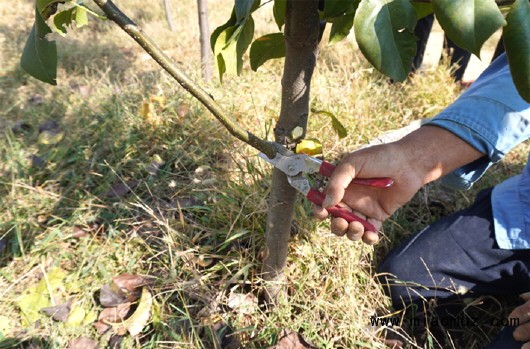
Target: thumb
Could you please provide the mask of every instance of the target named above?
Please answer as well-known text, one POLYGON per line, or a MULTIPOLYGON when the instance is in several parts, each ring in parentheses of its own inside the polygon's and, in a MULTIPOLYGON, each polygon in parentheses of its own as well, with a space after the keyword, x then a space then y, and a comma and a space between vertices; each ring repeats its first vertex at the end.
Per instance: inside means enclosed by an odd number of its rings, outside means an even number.
POLYGON ((326 195, 325 199, 323 202, 323 207, 325 208, 334 206, 341 202, 344 196, 346 189, 354 178, 356 174, 355 168, 352 163, 347 162, 343 162, 338 165, 332 174, 329 182, 327 187, 325 191, 326 195))

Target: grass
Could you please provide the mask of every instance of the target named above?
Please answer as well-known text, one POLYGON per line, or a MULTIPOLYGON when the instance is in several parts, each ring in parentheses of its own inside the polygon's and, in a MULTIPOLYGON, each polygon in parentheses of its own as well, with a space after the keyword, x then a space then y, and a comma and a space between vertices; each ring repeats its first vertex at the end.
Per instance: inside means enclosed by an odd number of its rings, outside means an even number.
MULTIPOLYGON (((440 196, 436 183, 427 187, 385 224, 383 241, 374 248, 336 238, 329 233, 328 223, 312 221, 308 203, 298 204, 286 275, 288 295, 273 311, 254 307, 254 297, 264 285, 259 277, 270 167, 257 159, 255 151, 233 139, 203 108, 156 67, 134 43, 110 23, 92 21, 90 29, 74 30, 66 39, 58 38, 60 54, 59 86, 49 87, 25 75, 18 66, 18 59, 31 25, 32 8, 28 2, 17 2, 1 10, 0 29, 2 37, 0 92, 1 115, 0 122, 0 231, 2 250, 0 257, 0 333, 17 347, 65 348, 74 337, 86 336, 98 340, 104 348, 110 335, 98 335, 91 324, 67 325, 42 316, 36 324, 25 326, 18 302, 25 291, 51 276, 55 267, 66 272, 52 302, 58 303, 69 298, 89 316, 102 310, 96 298, 101 287, 121 272, 155 277, 152 293, 155 301, 150 323, 138 338, 123 337, 122 347, 163 348, 226 348, 239 342, 244 348, 263 348, 274 344, 283 328, 297 331, 319 348, 384 347, 368 325, 370 315, 387 309, 388 303, 373 276, 378 260, 395 244, 443 214, 468 205, 477 190, 494 184, 522 169, 529 145, 521 146, 498 165, 470 192, 448 193, 443 211, 435 204, 440 196), (54 119, 65 133, 58 144, 39 143, 39 125, 54 119), (164 96, 165 104, 154 104, 155 115, 147 118, 141 115, 141 102, 155 96, 164 96), (234 303, 235 295, 247 295, 250 301, 234 303)), ((349 136, 339 140, 326 116, 311 117, 308 137, 321 139, 327 159, 337 160, 343 153, 361 146, 383 132, 404 126, 416 119, 435 115, 461 93, 443 65, 402 84, 391 84, 372 70, 349 41, 330 46, 323 44, 312 86, 312 107, 333 112, 347 127, 349 136)), ((255 134, 269 138, 280 104, 281 62, 269 62, 255 74, 247 66, 242 76, 226 78, 224 84, 212 83, 206 86, 219 103, 255 134)), ((122 5, 194 79, 200 80, 198 38, 193 0, 172 2, 177 32, 168 31, 161 5, 144 6, 142 1, 130 1, 122 5)), ((229 0, 210 3, 212 29, 229 17, 229 0)), ((264 7, 258 16, 256 27, 260 34, 273 31, 272 11, 264 7)), ((487 339, 488 333, 472 337, 468 349, 487 339)))

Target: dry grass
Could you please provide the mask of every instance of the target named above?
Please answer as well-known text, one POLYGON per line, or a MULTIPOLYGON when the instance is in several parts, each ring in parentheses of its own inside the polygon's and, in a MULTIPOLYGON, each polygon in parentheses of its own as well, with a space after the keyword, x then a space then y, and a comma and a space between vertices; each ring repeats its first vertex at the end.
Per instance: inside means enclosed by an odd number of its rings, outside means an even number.
MULTIPOLYGON (((137 341, 125 336, 122 347, 163 348, 223 348, 237 340, 246 348, 259 348, 274 344, 281 329, 298 331, 319 348, 379 348, 383 346, 369 328, 369 316, 389 305, 373 277, 378 258, 393 245, 442 214, 428 205, 437 192, 434 185, 427 188, 385 225, 385 237, 376 249, 332 237, 327 224, 311 220, 309 204, 301 202, 296 211, 296 229, 290 247, 286 286, 289 294, 273 311, 254 307, 246 312, 230 303, 230 294, 258 294, 262 284, 258 274, 263 240, 269 167, 256 159, 255 151, 233 139, 203 108, 157 68, 133 42, 109 23, 96 23, 59 41, 60 59, 59 86, 48 87, 23 74, 17 63, 31 24, 32 10, 29 2, 15 1, 10 8, 0 8, 1 55, 0 100, 1 109, 0 166, 0 236, 6 245, 0 257, 0 319, 9 319, 9 326, 0 335, 25 342, 20 347, 65 348, 70 339, 85 335, 106 344, 109 336, 98 336, 92 326, 67 326, 44 317, 37 325, 24 328, 16 299, 56 266, 67 272, 61 297, 70 297, 88 313, 102 310, 95 299, 99 288, 114 276, 124 272, 154 276, 155 309, 150 323, 137 341), (56 146, 38 143, 38 126, 49 119, 58 121, 66 135, 56 146), (154 96, 165 96, 166 107, 157 107, 157 119, 143 119, 139 111, 142 100, 154 96), (137 183, 129 194, 109 197, 109 188, 118 183, 137 183), (30 130, 13 133, 12 126, 23 121, 30 130), (159 157, 164 161, 155 174, 149 166, 159 157), (46 162, 42 167, 30 160, 34 154, 46 162), (176 109, 188 104, 189 112, 181 117, 176 109)), ((357 148, 379 134, 408 124, 411 120, 434 115, 460 94, 443 65, 402 84, 391 84, 372 70, 349 41, 332 46, 323 44, 312 87, 312 107, 333 112, 346 125, 350 135, 341 141, 334 133, 329 119, 317 116, 311 118, 308 137, 322 140, 327 158, 335 160, 344 152, 357 148)), ((241 77, 228 77, 222 86, 215 82, 206 86, 220 104, 256 135, 269 138, 280 103, 281 62, 269 62, 255 74, 247 68, 241 77)), ((147 6, 141 1, 119 2, 195 80, 200 78, 195 0, 172 1, 178 31, 170 33, 164 20, 161 2, 147 6)), ((521 168, 528 147, 521 147, 478 186, 491 185, 521 168)), ((229 0, 211 2, 211 28, 221 24, 230 14, 229 0)), ((275 30, 270 10, 261 8, 256 27, 263 33, 275 30)), ((473 192, 451 194, 451 211, 465 205, 472 199, 473 192)))

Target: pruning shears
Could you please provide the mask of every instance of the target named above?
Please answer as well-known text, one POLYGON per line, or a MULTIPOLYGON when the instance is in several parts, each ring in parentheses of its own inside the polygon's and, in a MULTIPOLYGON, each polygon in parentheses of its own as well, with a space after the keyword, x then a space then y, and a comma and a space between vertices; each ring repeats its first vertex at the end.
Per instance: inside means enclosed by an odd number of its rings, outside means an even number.
MULTIPOLYGON (((321 206, 325 198, 325 194, 316 188, 312 188, 306 174, 319 174, 325 177, 330 177, 336 167, 331 163, 303 154, 296 154, 278 144, 276 156, 272 159, 263 153, 258 154, 260 157, 287 175, 287 178, 290 185, 305 196, 310 201, 317 205, 321 206)), ((339 217, 344 219, 349 223, 355 221, 360 222, 367 231, 377 231, 373 225, 366 220, 359 217, 353 213, 346 209, 337 205, 326 209, 333 217, 339 217)), ((393 185, 393 178, 382 177, 380 178, 356 178, 351 183, 381 188, 386 188, 393 185)))

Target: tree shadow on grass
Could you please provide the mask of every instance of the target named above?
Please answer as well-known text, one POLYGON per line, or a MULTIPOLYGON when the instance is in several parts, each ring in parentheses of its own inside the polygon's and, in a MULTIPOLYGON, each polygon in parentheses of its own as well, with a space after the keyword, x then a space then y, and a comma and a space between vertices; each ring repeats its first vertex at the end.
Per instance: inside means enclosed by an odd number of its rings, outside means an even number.
POLYGON ((19 338, 8 338, 0 339, 0 349, 42 349, 57 348, 58 344, 51 340, 43 337, 33 337, 28 339, 26 338, 23 339, 19 338))

